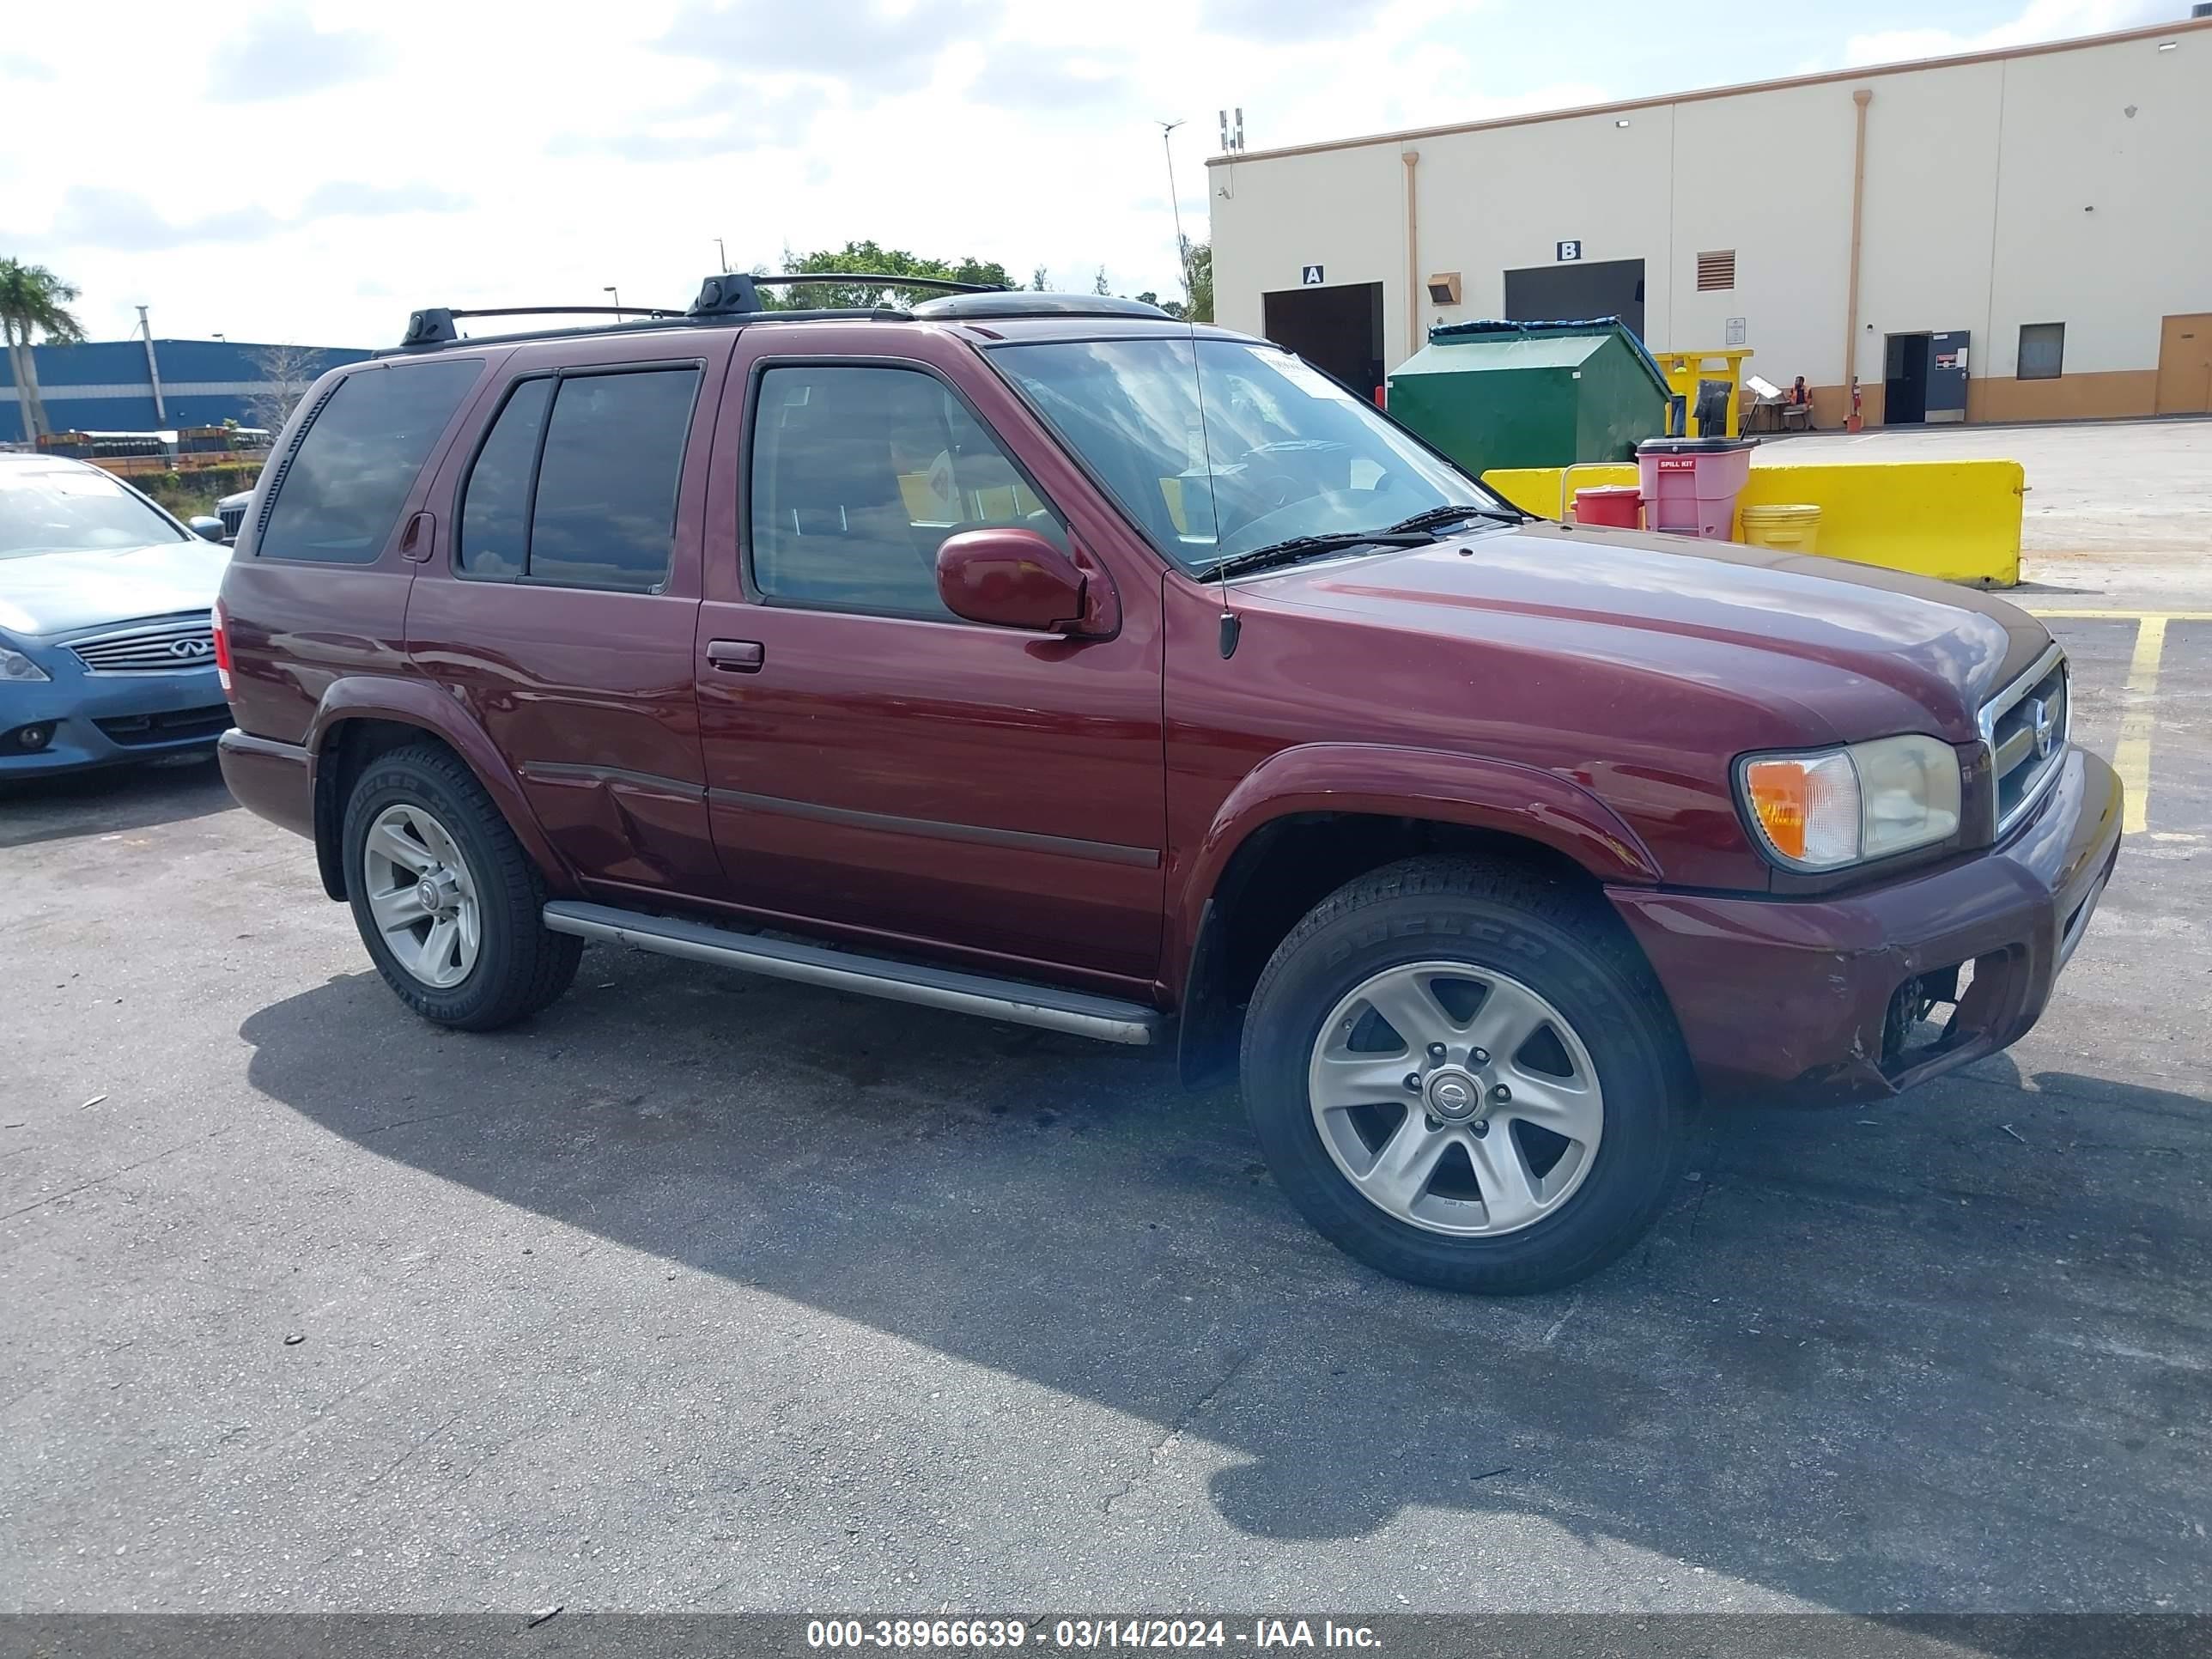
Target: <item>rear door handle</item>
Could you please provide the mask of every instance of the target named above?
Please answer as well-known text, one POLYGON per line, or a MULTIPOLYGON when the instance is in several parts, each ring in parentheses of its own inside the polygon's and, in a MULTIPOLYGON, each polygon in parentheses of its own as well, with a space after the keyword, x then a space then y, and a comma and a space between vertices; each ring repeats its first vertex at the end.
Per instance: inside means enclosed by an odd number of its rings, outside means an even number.
POLYGON ((707 661, 714 668, 732 672, 758 672, 764 660, 763 647, 759 641, 715 640, 708 642, 706 650, 707 661))

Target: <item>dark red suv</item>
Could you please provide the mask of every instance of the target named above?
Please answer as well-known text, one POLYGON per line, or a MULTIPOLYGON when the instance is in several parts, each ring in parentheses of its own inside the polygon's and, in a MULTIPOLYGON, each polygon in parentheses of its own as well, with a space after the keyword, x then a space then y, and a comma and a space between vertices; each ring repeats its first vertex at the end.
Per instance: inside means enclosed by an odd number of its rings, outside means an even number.
POLYGON ((1393 1274, 1457 1289, 1531 1291, 1589 1273, 1638 1236, 1663 1202, 1682 1109, 1699 1094, 1884 1096, 2013 1042, 2036 1020, 2115 863, 2122 792, 2106 764, 2069 744, 2067 665, 2042 626, 1990 597, 1850 565, 1527 519, 1339 385, 1273 345, 1109 300, 981 292, 852 313, 765 311, 751 280, 712 277, 690 313, 536 335, 459 339, 453 312, 418 313, 401 349, 325 376, 285 432, 252 502, 222 594, 218 640, 235 719, 222 764, 242 802, 314 841, 321 876, 396 994, 428 1019, 477 1030, 529 1016, 562 993, 592 939, 1123 1043, 1174 1043, 1191 1081, 1238 1066, 1255 1131, 1291 1202, 1347 1251, 1393 1274))

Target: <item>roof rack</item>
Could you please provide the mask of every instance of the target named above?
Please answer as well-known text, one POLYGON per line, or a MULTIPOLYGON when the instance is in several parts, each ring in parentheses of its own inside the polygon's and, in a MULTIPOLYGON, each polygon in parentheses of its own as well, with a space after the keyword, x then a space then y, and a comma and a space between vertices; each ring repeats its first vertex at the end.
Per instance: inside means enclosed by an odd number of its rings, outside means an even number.
POLYGON ((964 320, 1031 316, 1166 318, 1170 314, 1156 305, 1139 300, 1115 296, 1016 290, 988 290, 978 293, 957 295, 926 301, 912 307, 915 319, 964 320))
MULTIPOLYGON (((614 316, 623 331, 694 325, 736 320, 796 320, 850 319, 905 320, 911 313, 896 307, 839 307, 768 312, 757 291, 763 286, 827 285, 933 289, 957 296, 996 295, 1009 292, 1002 287, 930 277, 838 271, 774 274, 722 273, 705 277, 697 297, 688 309, 599 306, 545 306, 480 308, 428 307, 411 313, 399 347, 404 351, 434 349, 462 343, 458 321, 482 318, 550 316, 614 316)), ((606 331, 601 327, 526 331, 489 337, 502 341, 530 340, 606 331)))

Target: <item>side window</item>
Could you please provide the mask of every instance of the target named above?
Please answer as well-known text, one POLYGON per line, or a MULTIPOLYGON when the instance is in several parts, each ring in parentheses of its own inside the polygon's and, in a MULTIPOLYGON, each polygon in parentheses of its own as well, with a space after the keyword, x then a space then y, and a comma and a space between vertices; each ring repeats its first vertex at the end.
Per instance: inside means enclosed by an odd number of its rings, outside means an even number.
POLYGON ((581 374, 524 380, 509 394, 465 481, 456 558, 460 574, 483 579, 526 578, 548 583, 640 592, 655 591, 665 580, 672 562, 678 484, 701 372, 686 368, 581 374))
POLYGON ((488 578, 520 576, 526 568, 532 480, 537 463, 541 433, 555 383, 550 377, 520 382, 508 397, 472 465, 465 484, 456 562, 466 574, 488 578))
POLYGON ((763 376, 750 448, 750 551, 754 584, 765 598, 787 603, 916 617, 950 617, 935 591, 935 557, 939 545, 952 533, 988 526, 1017 525, 1034 529, 1066 549, 1064 525, 1008 456, 947 386, 920 370, 827 365, 775 367, 763 376))
POLYGON ((549 582, 647 591, 665 582, 671 567, 678 485, 684 454, 701 374, 696 368, 564 377, 559 384, 543 445, 528 551, 528 575, 549 582))
POLYGON ((257 550, 260 556, 286 559, 366 563, 380 556, 410 489, 431 448, 482 370, 479 360, 460 359, 356 371, 341 381, 315 416, 286 465, 257 550))

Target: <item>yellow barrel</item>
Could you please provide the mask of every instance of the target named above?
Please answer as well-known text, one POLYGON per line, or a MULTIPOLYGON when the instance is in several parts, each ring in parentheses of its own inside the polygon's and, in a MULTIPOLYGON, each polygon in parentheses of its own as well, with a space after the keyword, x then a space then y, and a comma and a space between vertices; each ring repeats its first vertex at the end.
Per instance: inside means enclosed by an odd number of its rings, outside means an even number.
POLYGON ((1740 509, 1743 540, 1749 544, 1812 555, 1817 553, 1821 508, 1814 504, 1747 504, 1740 509))

